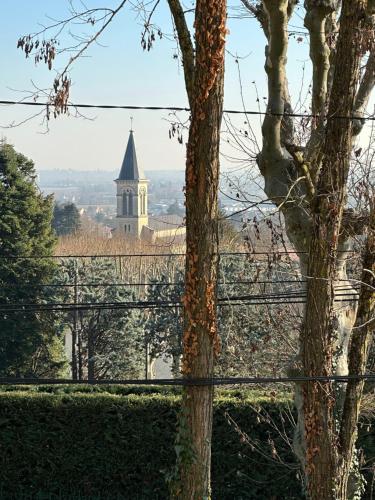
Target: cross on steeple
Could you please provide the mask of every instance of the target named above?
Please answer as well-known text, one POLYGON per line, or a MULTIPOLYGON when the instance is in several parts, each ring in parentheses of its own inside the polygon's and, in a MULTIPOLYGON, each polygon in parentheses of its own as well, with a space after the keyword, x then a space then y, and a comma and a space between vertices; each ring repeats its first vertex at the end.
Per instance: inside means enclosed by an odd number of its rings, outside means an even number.
POLYGON ((133 132, 133 121, 134 119, 132 115, 130 118, 131 123, 131 127, 130 132, 133 132))

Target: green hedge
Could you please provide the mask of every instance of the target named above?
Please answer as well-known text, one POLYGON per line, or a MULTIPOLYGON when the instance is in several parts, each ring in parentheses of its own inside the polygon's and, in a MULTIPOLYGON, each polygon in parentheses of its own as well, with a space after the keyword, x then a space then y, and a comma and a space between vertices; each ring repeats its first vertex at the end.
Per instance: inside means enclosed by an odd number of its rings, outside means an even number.
MULTIPOLYGON (((155 500, 169 498, 164 477, 174 463, 174 433, 179 401, 178 389, 163 388, 140 388, 115 386, 109 387, 72 386, 56 387, 45 386, 36 388, 6 388, 0 395, 0 499, 77 499, 93 500, 98 499, 155 500)), ((293 454, 273 425, 285 430, 286 435, 291 436, 291 426, 287 417, 290 409, 287 396, 280 396, 277 402, 255 391, 220 391, 215 401, 212 459, 213 498, 217 500, 266 499, 302 499, 293 454), (253 439, 252 447, 228 421, 228 415, 253 439), (269 414, 273 424, 258 415, 257 409, 261 407, 262 415, 269 414), (273 451, 273 442, 279 457, 290 466, 281 465, 273 451)))

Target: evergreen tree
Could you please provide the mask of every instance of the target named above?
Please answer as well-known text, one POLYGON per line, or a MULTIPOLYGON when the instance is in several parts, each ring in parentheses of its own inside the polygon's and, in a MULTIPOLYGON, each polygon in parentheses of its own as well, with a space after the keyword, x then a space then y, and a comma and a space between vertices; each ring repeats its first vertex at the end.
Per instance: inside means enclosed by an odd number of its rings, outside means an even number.
MULTIPOLYGON (((144 311, 136 309, 93 309, 91 310, 81 310, 74 316, 75 312, 70 313, 66 323, 72 334, 77 336, 76 343, 77 373, 79 378, 102 379, 136 378, 143 375, 145 354, 145 340, 142 325, 144 311)), ((76 297, 78 303, 96 303, 117 304, 135 301, 135 293, 127 287, 121 284, 115 267, 111 259, 105 260, 94 259, 90 261, 84 260, 80 261, 64 260, 60 268, 60 279, 62 284, 71 285, 76 281, 77 297, 74 296, 74 286, 65 286, 65 293, 62 298, 65 303, 73 303, 76 297)))
MULTIPOLYGON (((34 181, 36 177, 33 162, 15 151, 12 146, 3 142, 0 146, 0 306, 38 304, 46 302, 50 296, 46 288, 54 276, 55 268, 51 258, 55 240, 51 229, 52 207, 52 197, 43 197, 34 181)), ((14 312, 0 313, 0 375, 5 376, 55 376, 64 365, 61 340, 56 336, 53 316, 46 312, 14 312)))
POLYGON ((80 216, 78 209, 74 203, 67 203, 60 205, 56 203, 54 207, 53 216, 52 226, 55 231, 57 236, 69 235, 79 230, 81 225, 80 216))
MULTIPOLYGON (((181 307, 175 307, 155 308, 150 311, 146 327, 146 336, 150 351, 150 356, 154 359, 159 356, 165 355, 172 359, 172 372, 175 377, 180 376, 180 361, 182 354, 183 319, 181 307)), ((173 275, 161 274, 158 280, 152 281, 147 291, 147 300, 152 301, 178 302, 181 298, 183 293, 183 274, 181 270, 177 270, 173 275), (164 282, 167 285, 159 285, 164 282)))

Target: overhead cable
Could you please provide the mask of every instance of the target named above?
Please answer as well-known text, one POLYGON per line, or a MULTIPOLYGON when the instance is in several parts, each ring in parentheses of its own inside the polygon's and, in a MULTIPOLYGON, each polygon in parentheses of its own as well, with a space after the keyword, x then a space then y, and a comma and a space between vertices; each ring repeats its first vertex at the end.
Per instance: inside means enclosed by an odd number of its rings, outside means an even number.
MULTIPOLYGON (((97 104, 81 103, 70 103, 66 105, 68 108, 95 109, 110 109, 133 110, 160 111, 185 112, 190 112, 190 108, 186 107, 168 106, 148 106, 126 105, 97 104)), ((270 111, 248 110, 242 110, 226 109, 222 111, 227 114, 232 114, 258 116, 272 116, 283 117, 306 118, 322 119, 322 115, 303 113, 275 113, 270 111)), ((19 105, 37 107, 49 107, 53 104, 44 102, 19 100, 0 100, 0 105, 19 105)), ((329 119, 375 121, 375 115, 369 115, 365 117, 354 115, 345 116, 341 115, 325 115, 324 118, 329 119)))

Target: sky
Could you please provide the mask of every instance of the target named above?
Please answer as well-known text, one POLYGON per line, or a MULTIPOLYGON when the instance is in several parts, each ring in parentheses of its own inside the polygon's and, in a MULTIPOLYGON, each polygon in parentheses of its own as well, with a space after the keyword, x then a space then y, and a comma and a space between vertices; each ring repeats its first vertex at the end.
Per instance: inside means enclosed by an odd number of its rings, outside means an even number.
MULTIPOLYGON (((138 159, 145 170, 183 170, 185 160, 185 147, 169 137, 170 120, 174 119, 164 111, 91 110, 84 113, 84 117, 65 116, 50 120, 48 133, 41 117, 28 120, 32 114, 30 108, 22 106, 0 106, 0 134, 18 150, 33 160, 37 169, 112 170, 120 167, 125 150, 132 116, 138 159)), ((129 2, 107 28, 96 45, 91 46, 85 55, 74 63, 71 73, 72 82, 71 101, 98 104, 169 106, 186 107, 187 102, 180 60, 175 60, 176 42, 168 36, 156 41, 149 53, 141 48, 142 21, 129 2)), ((0 100, 17 100, 23 98, 36 88, 50 88, 53 81, 55 70, 49 71, 45 65, 35 66, 32 58, 27 59, 16 46, 19 36, 39 31, 42 25, 48 25, 69 16, 69 0, 0 0, 2 14, 0 63, 2 70, 0 76, 0 100)), ((264 69, 264 36, 254 19, 238 17, 240 0, 229 0, 229 9, 225 87, 225 109, 243 109, 243 101, 247 109, 257 109, 257 91, 262 108, 267 93, 264 69), (239 67, 241 72, 241 86, 238 74, 239 67), (239 65, 234 61, 237 55, 239 59, 239 65)), ((288 77, 296 102, 300 96, 301 85, 306 90, 309 72, 308 49, 305 38, 299 41, 291 36, 288 60, 288 77), (306 66, 304 80, 302 69, 306 66)), ((172 34, 172 23, 166 0, 161 0, 154 16, 154 21, 166 35, 172 34)), ((107 6, 115 8, 121 0, 85 0, 88 8, 107 6)), ((76 35, 91 34, 96 27, 73 25, 69 27, 76 35)), ((56 58, 55 66, 57 70, 63 68, 67 55, 56 58)), ((60 47, 72 45, 72 39, 62 34, 60 47)), ((302 23, 298 9, 293 23, 301 27, 302 23)), ((253 124, 259 137, 259 118, 253 118, 253 124)), ((222 158, 223 169, 230 166, 228 158, 222 158)), ((244 117, 236 117, 235 124, 240 128, 244 117)), ((77 10, 82 9, 81 1, 73 0, 77 10)), ((178 118, 185 121, 188 114, 180 113, 178 118)), ((188 9, 192 4, 187 0, 183 3, 188 9)), ((236 156, 236 151, 231 151, 228 156, 236 156)))

